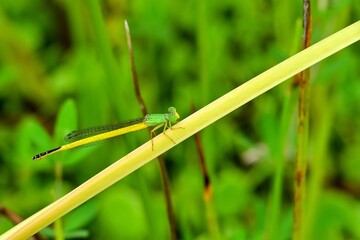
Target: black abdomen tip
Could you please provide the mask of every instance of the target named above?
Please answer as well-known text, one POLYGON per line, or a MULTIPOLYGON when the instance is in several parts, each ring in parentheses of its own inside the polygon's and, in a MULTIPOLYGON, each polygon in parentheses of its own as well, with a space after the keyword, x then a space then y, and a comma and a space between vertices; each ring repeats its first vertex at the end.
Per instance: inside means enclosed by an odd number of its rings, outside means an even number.
POLYGON ((33 156, 32 160, 39 160, 45 157, 50 154, 55 152, 59 150, 61 147, 57 147, 59 148, 52 149, 45 152, 40 153, 34 156, 33 156))

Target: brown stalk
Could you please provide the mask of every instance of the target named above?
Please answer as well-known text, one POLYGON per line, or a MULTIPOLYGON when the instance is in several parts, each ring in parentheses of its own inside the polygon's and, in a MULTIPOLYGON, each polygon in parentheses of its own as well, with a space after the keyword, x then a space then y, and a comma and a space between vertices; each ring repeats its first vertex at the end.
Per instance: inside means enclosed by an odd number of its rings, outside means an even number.
MULTIPOLYGON (((166 204, 167 210, 168 219, 170 227, 170 235, 172 240, 176 240, 177 238, 176 229, 177 231, 175 217, 171 199, 170 186, 167 172, 165 163, 163 158, 160 155, 157 160, 160 171, 166 204)), ((137 100, 140 106, 143 116, 147 115, 148 113, 146 106, 141 94, 135 63, 130 32, 128 24, 125 19, 125 26, 127 41, 128 48, 129 50, 131 70, 133 78, 134 88, 137 100)), ((151 138, 152 136, 149 128, 148 131, 151 138)))
MULTIPOLYGON (((305 227, 305 206, 306 180, 307 160, 308 138, 309 107, 309 68, 296 75, 296 81, 299 88, 298 122, 298 134, 297 153, 295 177, 294 209, 294 220, 293 239, 299 240, 304 238, 305 227)), ((302 39, 302 48, 304 49, 310 46, 311 42, 311 34, 312 24, 311 15, 310 0, 303 0, 303 25, 304 31, 302 39)))
MULTIPOLYGON (((14 224, 16 225, 23 221, 24 220, 21 216, 5 207, 0 205, 0 215, 2 215, 8 219, 14 224)), ((37 233, 29 239, 33 240, 42 240, 46 239, 39 233, 37 233)))
MULTIPOLYGON (((220 233, 218 224, 213 204, 213 194, 211 180, 208 173, 207 166, 205 158, 205 156, 199 131, 198 133, 194 134, 197 151, 199 158, 200 165, 203 178, 204 188, 204 193, 203 195, 206 208, 207 221, 210 237, 212 239, 220 239, 220 233)), ((196 110, 194 105, 192 105, 192 109, 194 113, 196 110)))

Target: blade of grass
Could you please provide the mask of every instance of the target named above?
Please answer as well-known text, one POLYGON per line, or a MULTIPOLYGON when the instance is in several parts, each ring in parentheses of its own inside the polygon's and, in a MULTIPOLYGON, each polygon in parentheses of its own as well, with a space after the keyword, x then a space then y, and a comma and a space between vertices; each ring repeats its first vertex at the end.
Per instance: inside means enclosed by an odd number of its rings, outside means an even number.
POLYGON ((313 239, 313 232, 319 209, 320 200, 323 192, 323 187, 327 169, 327 154, 329 151, 329 142, 333 122, 333 111, 334 101, 326 94, 329 89, 322 86, 314 89, 317 97, 314 102, 317 115, 314 124, 317 124, 311 129, 314 129, 313 137, 311 137, 313 144, 312 144, 314 151, 312 155, 312 161, 310 162, 311 172, 308 183, 308 192, 306 200, 307 206, 306 210, 307 217, 305 222, 306 226, 305 228, 304 239, 313 239), (327 105, 328 107, 323 107, 327 105))
MULTIPOLYGON (((285 95, 283 104, 278 132, 278 143, 276 148, 274 152, 274 159, 276 159, 275 171, 272 184, 272 188, 271 195, 269 199, 269 206, 266 231, 263 239, 276 239, 277 234, 279 229, 277 227, 279 224, 282 211, 281 205, 282 206, 283 183, 285 168, 285 164, 286 160, 285 154, 288 140, 288 135, 289 127, 291 120, 291 113, 292 109, 296 106, 296 97, 289 88, 285 95)), ((289 85, 286 87, 291 88, 289 85)))
MULTIPOLYGON (((278 64, 224 95, 178 123, 176 126, 180 126, 184 129, 173 130, 169 129, 166 133, 178 144, 241 106, 307 68, 355 42, 360 40, 360 20, 336 33, 278 64)), ((126 176, 166 151, 175 146, 164 134, 159 134, 154 140, 155 148, 153 152, 151 146, 151 141, 149 141, 111 165, 60 199, 49 205, 14 227, 2 235, 0 239, 25 239, 34 234, 54 221, 126 176)))
MULTIPOLYGON (((285 171, 285 157, 287 146, 288 141, 289 143, 289 131, 291 123, 291 111, 295 108, 297 103, 297 99, 295 95, 295 91, 292 92, 293 84, 288 82, 284 88, 284 98, 282 104, 281 116, 280 121, 278 132, 278 143, 274 146, 276 146, 273 153, 274 159, 276 161, 275 170, 272 183, 272 189, 270 195, 269 202, 269 206, 266 230, 264 235, 264 239, 275 239, 279 233, 279 229, 276 227, 280 224, 280 220, 282 213, 282 207, 283 181, 285 171)), ((291 52, 294 53, 298 50, 298 42, 301 35, 302 29, 302 21, 299 19, 296 24, 296 28, 294 36, 293 45, 291 52)))
MULTIPOLYGON (((113 106, 118 106, 118 97, 116 97, 121 95, 121 93, 116 91, 121 91, 121 88, 116 86, 119 86, 119 80, 122 76, 121 75, 112 51, 111 45, 109 40, 105 26, 105 22, 102 13, 101 4, 99 0, 90 0, 86 2, 88 6, 90 19, 93 26, 95 39, 96 39, 95 43, 102 61, 105 72, 108 77, 108 81, 102 82, 112 91, 108 91, 116 94, 109 95, 112 102, 113 106)), ((120 108, 114 107, 117 112, 120 108)))
POLYGON ((69 22, 69 26, 70 28, 72 41, 79 47, 84 47, 84 46, 86 42, 86 32, 84 27, 83 26, 83 16, 79 17, 79 13, 83 14, 82 10, 83 8, 83 2, 79 1, 75 1, 67 0, 63 2, 67 14, 67 18, 69 22))
POLYGON ((208 67, 208 44, 207 31, 208 25, 207 10, 207 0, 199 0, 197 3, 197 12, 198 16, 197 29, 197 38, 198 60, 198 65, 200 81, 200 85, 199 86, 201 90, 199 93, 201 97, 196 99, 196 103, 204 104, 204 101, 208 101, 209 97, 209 91, 213 85, 209 84, 209 80, 208 67))

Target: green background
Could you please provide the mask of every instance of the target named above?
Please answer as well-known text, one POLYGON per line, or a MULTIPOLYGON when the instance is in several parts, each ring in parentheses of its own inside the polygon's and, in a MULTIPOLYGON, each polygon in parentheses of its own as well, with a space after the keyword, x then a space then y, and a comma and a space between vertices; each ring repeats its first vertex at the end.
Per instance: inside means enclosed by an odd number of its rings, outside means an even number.
MULTIPOLYGON (((127 19, 130 27, 135 60, 142 95, 150 113, 164 113, 170 105, 176 107, 182 119, 191 114, 193 104, 198 109, 281 61, 301 50, 301 35, 302 1, 237 1, 233 0, 217 1, 137 1, 1 0, 0 8, 0 205, 26 218, 73 189, 150 138, 146 131, 132 133, 101 144, 60 153, 37 162, 30 160, 34 154, 62 145, 63 137, 71 130, 124 121, 142 116, 135 96, 123 20, 127 19)), ((290 239, 292 234, 294 175, 296 152, 297 89, 291 80, 266 93, 200 132, 213 192, 213 213, 217 221, 210 228, 217 225, 222 239, 290 239), (280 191, 274 190, 273 179, 278 173, 282 182, 280 191)), ((360 239, 360 45, 356 43, 311 68, 308 205, 306 209, 309 239, 360 239)), ((169 230, 158 164, 154 160, 65 216, 63 220, 64 233, 67 238, 80 237, 91 239, 169 239, 169 230)), ((203 178, 194 139, 190 138, 164 154, 171 185, 171 195, 174 206, 179 239, 209 239, 214 238, 208 226, 206 205, 203 198, 203 178)), ((360 19, 360 3, 356 0, 312 1, 313 39, 314 43, 360 19)), ((0 234, 14 226, 7 218, 0 216, 0 234)), ((54 232, 49 228, 41 233, 52 238, 54 232)))

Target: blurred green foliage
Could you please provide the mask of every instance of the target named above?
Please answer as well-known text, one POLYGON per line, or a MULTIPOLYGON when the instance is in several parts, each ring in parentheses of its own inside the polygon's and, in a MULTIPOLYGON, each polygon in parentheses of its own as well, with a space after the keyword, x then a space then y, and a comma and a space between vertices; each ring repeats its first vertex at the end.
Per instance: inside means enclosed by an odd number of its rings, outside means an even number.
MULTIPOLYGON (((77 186, 148 139, 146 131, 133 133, 92 147, 64 152, 38 162, 30 160, 34 154, 61 145, 62 137, 71 130, 126 120, 141 116, 141 112, 134 93, 123 21, 126 17, 129 23, 141 90, 150 113, 163 113, 170 106, 175 106, 183 119, 190 114, 192 102, 198 109, 301 49, 302 1, 204 1, 101 1, 93 0, 85 1, 1 0, 0 7, 0 204, 24 217, 28 217, 54 200, 77 186), (54 169, 60 163, 61 174, 54 169), (102 15, 96 13, 100 6, 102 15)), ((290 81, 260 97, 201 132, 202 140, 213 191, 214 210, 221 234, 225 239, 290 239, 292 232, 293 180, 297 113, 296 92, 290 81), (283 185, 279 192, 274 191, 272 182, 278 168, 283 185), (273 212, 272 198, 279 198, 279 213, 273 212)), ((316 192, 309 206, 309 239, 360 239, 360 117, 360 45, 355 44, 315 66, 311 70, 309 179, 316 192)), ((84 237, 92 239, 169 239, 169 229, 158 167, 154 161, 135 172, 63 218, 65 238, 84 237)), ((189 139, 164 155, 170 178, 179 239, 209 239, 201 171, 193 138, 189 139)), ((313 25, 313 43, 360 19, 360 5, 357 0, 312 1, 313 25)), ((0 216, 0 233, 14 225, 6 218, 0 216)), ((53 231, 48 227, 42 234, 53 236, 53 231)))

